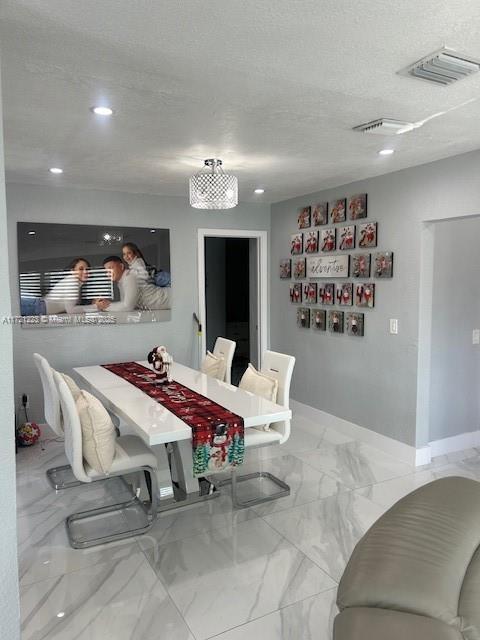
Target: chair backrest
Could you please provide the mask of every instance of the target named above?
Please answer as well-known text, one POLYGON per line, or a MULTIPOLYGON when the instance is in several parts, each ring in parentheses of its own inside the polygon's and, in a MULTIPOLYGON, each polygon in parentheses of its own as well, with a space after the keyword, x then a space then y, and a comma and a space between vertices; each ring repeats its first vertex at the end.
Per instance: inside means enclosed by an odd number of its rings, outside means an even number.
POLYGON ((65 444, 65 453, 71 465, 74 476, 79 480, 83 482, 91 482, 91 478, 86 475, 83 463, 82 438, 82 434, 80 421, 74 398, 63 378, 58 372, 53 370, 53 377, 58 391, 63 417, 65 444))
POLYGON ((216 340, 213 352, 214 355, 218 357, 223 357, 225 362, 225 369, 224 382, 231 383, 231 371, 232 363, 236 346, 236 342, 219 336, 216 340))
MULTIPOLYGON (((291 380, 295 363, 295 357, 268 350, 264 353, 260 371, 271 377, 275 378, 278 382, 277 401, 276 403, 289 408, 290 390, 291 380)), ((290 420, 286 421, 270 424, 270 428, 279 432, 282 436, 280 444, 284 443, 290 437, 290 420)))
POLYGON ((53 371, 50 365, 46 359, 38 353, 33 353, 33 359, 39 373, 43 390, 44 400, 44 418, 49 427, 54 431, 57 436, 63 436, 62 414, 61 416, 59 395, 53 377, 53 371))

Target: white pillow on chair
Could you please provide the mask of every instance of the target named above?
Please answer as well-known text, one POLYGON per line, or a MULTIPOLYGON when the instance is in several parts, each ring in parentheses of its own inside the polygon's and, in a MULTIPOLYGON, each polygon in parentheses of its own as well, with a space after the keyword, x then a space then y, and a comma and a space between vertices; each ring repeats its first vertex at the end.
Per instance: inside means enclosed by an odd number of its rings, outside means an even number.
POLYGON ((116 432, 112 421, 107 411, 101 402, 91 394, 85 391, 81 391, 76 403, 82 430, 82 441, 83 457, 90 467, 100 473, 108 474, 112 465, 115 455, 116 432))
POLYGON ((71 393, 76 403, 81 394, 81 390, 74 380, 68 375, 64 373, 61 373, 61 374, 71 393))
POLYGON ((201 366, 201 371, 209 376, 223 381, 225 376, 225 372, 226 364, 224 358, 215 355, 208 350, 206 356, 201 366))
MULTIPOLYGON (((257 371, 253 365, 249 363, 248 367, 241 379, 239 384, 239 388, 250 392, 255 395, 262 397, 272 402, 276 402, 278 387, 278 381, 274 378, 257 371)), ((269 424, 253 427, 257 429, 268 431, 270 426, 269 424)))

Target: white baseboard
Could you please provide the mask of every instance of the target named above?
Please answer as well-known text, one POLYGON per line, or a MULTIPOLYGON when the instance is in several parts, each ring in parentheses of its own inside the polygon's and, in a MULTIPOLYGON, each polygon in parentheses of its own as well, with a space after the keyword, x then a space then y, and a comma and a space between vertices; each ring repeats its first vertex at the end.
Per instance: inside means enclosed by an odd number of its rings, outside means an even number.
POLYGON ((431 452, 431 456, 434 457, 467 449, 476 447, 480 447, 480 430, 478 430, 430 442, 429 445, 431 452))
POLYGON ((416 448, 358 425, 323 411, 294 400, 290 400, 290 407, 293 413, 311 420, 322 425, 336 430, 348 436, 377 448, 405 463, 415 466, 421 466, 431 463, 431 458, 480 446, 480 430, 465 433, 431 442, 424 447, 416 448))
MULTIPOLYGON (((413 466, 417 464, 417 450, 413 447, 389 437, 383 435, 366 428, 305 404, 298 402, 294 400, 290 400, 290 408, 292 409, 293 415, 297 414, 309 419, 322 425, 336 430, 348 436, 379 449, 401 461, 412 465, 413 466)), ((419 464, 426 464, 424 461, 419 464)))

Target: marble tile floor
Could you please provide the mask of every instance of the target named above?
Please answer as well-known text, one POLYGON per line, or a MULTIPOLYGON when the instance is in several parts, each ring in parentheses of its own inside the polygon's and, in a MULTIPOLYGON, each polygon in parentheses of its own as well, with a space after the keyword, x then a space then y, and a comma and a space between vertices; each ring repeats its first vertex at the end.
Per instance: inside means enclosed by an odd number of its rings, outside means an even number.
MULTIPOLYGON (((291 439, 283 447, 269 447, 248 455, 244 471, 265 469, 285 480, 291 486, 291 496, 247 510, 232 510, 229 487, 223 487, 219 499, 161 515, 147 535, 84 550, 73 550, 68 545, 64 521, 71 512, 122 500, 126 494, 126 486, 118 478, 55 493, 47 483, 44 471, 49 467, 66 463, 61 443, 53 441, 17 453, 19 567, 23 640, 257 640, 331 640, 336 607, 336 587, 354 545, 375 520, 396 501, 419 486, 446 475, 460 475, 480 480, 480 451, 473 449, 434 459, 430 465, 414 469, 380 451, 298 416, 293 422, 291 439)), ((268 493, 275 489, 267 481, 239 484, 242 497, 261 491, 268 493)))

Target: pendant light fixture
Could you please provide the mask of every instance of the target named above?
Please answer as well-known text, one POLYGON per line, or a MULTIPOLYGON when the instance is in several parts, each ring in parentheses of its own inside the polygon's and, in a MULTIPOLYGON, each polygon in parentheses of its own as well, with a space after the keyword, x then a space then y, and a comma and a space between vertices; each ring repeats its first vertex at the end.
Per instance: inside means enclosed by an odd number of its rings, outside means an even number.
POLYGON ((222 160, 213 158, 204 160, 205 167, 195 175, 191 177, 189 182, 190 188, 190 203, 193 208, 201 209, 220 210, 234 208, 238 203, 238 181, 237 177, 224 172, 222 166, 222 160))

